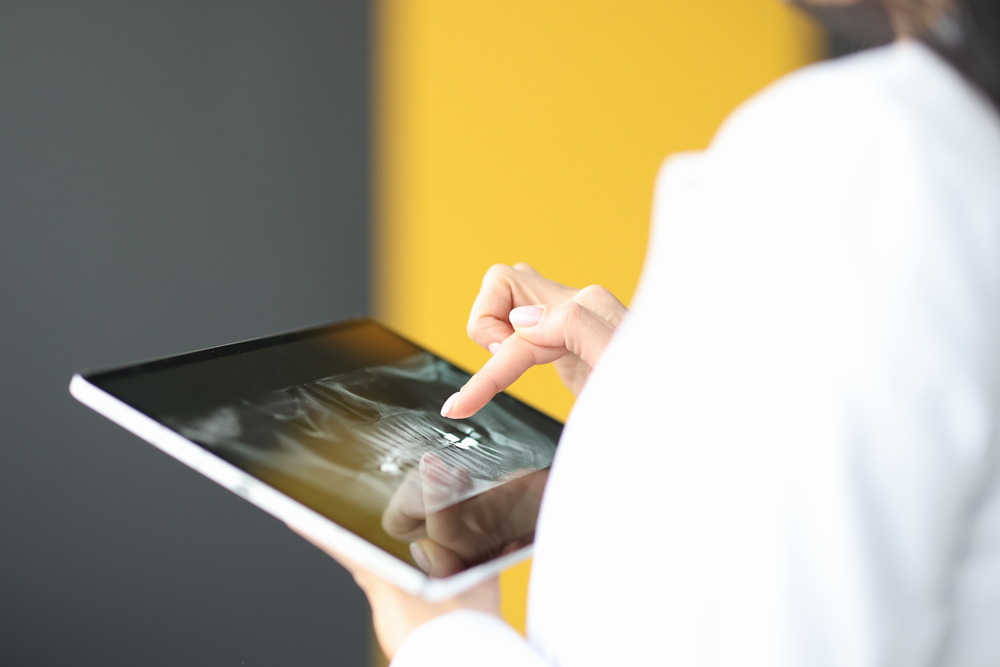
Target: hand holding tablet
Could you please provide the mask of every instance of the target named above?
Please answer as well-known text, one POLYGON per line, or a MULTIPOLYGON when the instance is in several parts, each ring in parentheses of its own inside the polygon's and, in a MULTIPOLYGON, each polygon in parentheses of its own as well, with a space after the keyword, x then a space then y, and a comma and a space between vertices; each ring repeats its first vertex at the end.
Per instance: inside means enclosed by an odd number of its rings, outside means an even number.
POLYGON ((461 487, 469 483, 467 473, 461 469, 450 469, 437 455, 425 454, 418 472, 413 470, 391 499, 382 517, 383 526, 389 535, 411 542, 411 552, 417 564, 433 577, 446 577, 457 573, 480 561, 488 560, 514 552, 532 543, 541 496, 548 477, 548 470, 534 471, 459 503, 442 506, 434 496, 450 486, 461 487))

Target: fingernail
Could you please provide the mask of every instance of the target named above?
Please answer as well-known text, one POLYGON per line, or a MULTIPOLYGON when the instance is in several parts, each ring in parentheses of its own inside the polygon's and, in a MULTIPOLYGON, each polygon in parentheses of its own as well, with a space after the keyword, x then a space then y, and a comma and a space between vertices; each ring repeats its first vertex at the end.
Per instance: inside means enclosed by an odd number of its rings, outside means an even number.
POLYGON ((517 327, 530 327, 536 325, 541 319, 544 312, 543 308, 536 306, 522 306, 514 309, 510 311, 509 318, 510 323, 517 327))
POLYGON ((488 345, 488 350, 490 354, 495 355, 500 348, 502 344, 495 342, 488 345))
POLYGON ((410 546, 411 555, 418 566, 425 572, 429 573, 431 569, 431 564, 424 549, 416 542, 412 542, 410 546))
POLYGON ((456 392, 447 399, 443 406, 441 410, 441 416, 447 416, 454 404, 458 397, 460 392, 456 392))

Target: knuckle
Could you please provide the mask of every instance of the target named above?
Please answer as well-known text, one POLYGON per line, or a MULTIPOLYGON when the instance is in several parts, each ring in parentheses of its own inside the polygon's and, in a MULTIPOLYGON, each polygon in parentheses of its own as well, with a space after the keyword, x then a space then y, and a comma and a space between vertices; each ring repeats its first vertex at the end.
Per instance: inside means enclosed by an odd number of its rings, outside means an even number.
POLYGON ((469 320, 466 327, 467 336, 476 343, 484 347, 493 342, 502 342, 504 335, 503 331, 499 331, 496 323, 492 318, 484 317, 478 317, 472 316, 469 320), (500 340, 496 340, 499 336, 500 340))
POLYGON ((620 318, 619 314, 623 307, 616 297, 610 291, 603 287, 598 285, 591 285, 582 289, 573 299, 582 303, 598 315, 613 322, 620 318))
POLYGON ((589 285, 579 291, 578 296, 582 299, 586 299, 598 303, 602 303, 613 297, 609 290, 599 285, 589 285))
POLYGON ((576 329, 584 325, 587 315, 587 309, 582 305, 575 301, 567 301, 562 310, 562 323, 565 328, 570 329, 576 329))
POLYGON ((607 297, 611 296, 611 292, 604 287, 600 285, 590 285, 586 288, 591 291, 596 295, 603 297, 607 297))
POLYGON ((508 276, 512 270, 510 266, 498 263, 491 266, 484 275, 483 283, 486 284, 500 280, 508 276))
POLYGON ((478 319, 474 316, 469 319, 467 323, 466 330, 467 336, 471 339, 475 340, 476 336, 478 332, 478 319))
POLYGON ((496 375, 496 371, 487 365, 474 375, 470 384, 473 384, 473 391, 477 392, 483 392, 491 397, 503 390, 496 375))
POLYGON ((469 337, 474 340, 481 334, 484 327, 482 313, 473 308, 466 324, 466 332, 469 337))
POLYGON ((501 392, 504 388, 497 378, 495 374, 491 373, 486 378, 488 388, 491 393, 495 395, 501 392))

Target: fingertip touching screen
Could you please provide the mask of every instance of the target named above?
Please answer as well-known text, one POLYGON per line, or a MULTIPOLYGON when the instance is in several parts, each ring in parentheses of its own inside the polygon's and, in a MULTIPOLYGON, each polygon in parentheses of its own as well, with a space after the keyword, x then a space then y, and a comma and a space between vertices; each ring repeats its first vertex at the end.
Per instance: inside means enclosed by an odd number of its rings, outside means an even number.
POLYGON ((531 543, 541 496, 562 427, 560 423, 503 393, 470 419, 452 420, 439 415, 443 402, 468 381, 469 374, 370 320, 360 319, 85 375, 88 381, 205 449, 411 565, 428 569, 428 563, 416 564, 409 545, 416 540, 429 540, 433 576, 446 576, 531 543))

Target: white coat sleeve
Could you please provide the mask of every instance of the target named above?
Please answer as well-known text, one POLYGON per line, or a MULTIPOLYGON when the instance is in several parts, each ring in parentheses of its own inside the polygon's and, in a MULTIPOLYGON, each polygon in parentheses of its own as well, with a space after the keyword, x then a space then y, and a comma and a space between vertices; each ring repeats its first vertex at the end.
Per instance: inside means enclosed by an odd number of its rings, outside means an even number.
POLYGON ((505 622, 496 616, 473 610, 462 610, 449 613, 431 620, 420 626, 405 639, 392 663, 393 667, 542 667, 547 665, 525 640, 505 622))
MULTIPOLYGON (((703 176, 714 190, 704 194, 719 228, 716 236, 734 246, 725 269, 743 278, 712 300, 769 315, 755 349, 771 379, 762 395, 781 402, 771 413, 768 400, 746 399, 775 426, 756 445, 789 471, 767 479, 784 493, 769 516, 749 518, 764 536, 773 528, 776 593, 754 589, 755 599, 773 602, 754 622, 772 640, 770 664, 872 665, 995 664, 1000 651, 996 630, 1000 625, 1000 240, 1000 208, 994 182, 999 173, 995 111, 967 102, 958 77, 929 67, 919 84, 900 75, 841 87, 835 72, 806 89, 779 90, 735 119, 713 147, 703 176)), ((763 571, 746 568, 735 580, 734 589, 763 571)), ((735 354, 732 367, 757 368, 735 354)), ((756 664, 745 651, 742 664, 756 664)))

